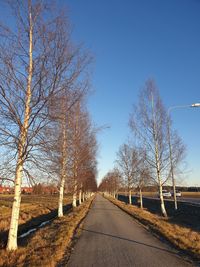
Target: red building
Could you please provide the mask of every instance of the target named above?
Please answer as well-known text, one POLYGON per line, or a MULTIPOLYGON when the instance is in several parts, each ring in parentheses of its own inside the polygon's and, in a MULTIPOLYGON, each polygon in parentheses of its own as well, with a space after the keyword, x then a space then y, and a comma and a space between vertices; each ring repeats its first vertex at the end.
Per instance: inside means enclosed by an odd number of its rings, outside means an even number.
POLYGON ((33 188, 31 187, 22 187, 21 190, 22 194, 31 194, 33 192, 33 188))
POLYGON ((5 193, 9 194, 13 192, 13 188, 12 188, 8 186, 1 186, 0 184, 0 194, 7 194, 5 193))

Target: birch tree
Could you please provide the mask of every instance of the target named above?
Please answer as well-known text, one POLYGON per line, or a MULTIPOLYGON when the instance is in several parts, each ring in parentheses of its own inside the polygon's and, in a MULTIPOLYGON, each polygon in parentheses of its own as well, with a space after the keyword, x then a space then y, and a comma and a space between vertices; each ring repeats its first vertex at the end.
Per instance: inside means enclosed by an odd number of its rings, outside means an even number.
POLYGON ((58 217, 63 217, 63 205, 64 189, 66 180, 69 175, 70 167, 69 163, 70 161, 70 145, 73 134, 71 131, 71 123, 73 120, 73 112, 74 106, 80 101, 83 92, 79 91, 79 93, 75 92, 73 93, 66 90, 59 96, 54 99, 53 108, 52 112, 55 113, 51 117, 57 124, 57 131, 50 131, 50 134, 55 133, 53 139, 53 146, 49 147, 46 151, 48 156, 50 154, 50 161, 54 169, 54 174, 57 174, 58 178, 59 195, 58 206, 58 217), (52 158, 52 154, 54 155, 52 158))
MULTIPOLYGON (((67 171, 68 165, 67 167, 68 154, 67 156, 68 150, 68 145, 70 122, 70 110, 69 106, 70 100, 70 94, 65 92, 65 94, 63 94, 59 97, 56 97, 54 105, 57 105, 53 109, 54 115, 51 115, 51 118, 57 122, 57 129, 56 133, 53 129, 54 133, 53 138, 53 146, 47 148, 47 155, 50 155, 50 161, 53 166, 54 164, 54 174, 58 174, 58 186, 59 190, 58 209, 58 217, 63 217, 63 206, 64 192, 65 184, 67 176, 67 171), (51 157, 53 153, 54 157, 51 157), (55 162, 58 164, 55 166, 55 162)), ((49 133, 52 134, 52 131, 49 133)))
POLYGON ((79 203, 81 203, 83 189, 84 179, 87 174, 88 170, 90 171, 95 166, 96 162, 96 155, 97 147, 96 143, 95 130, 92 125, 88 113, 85 109, 84 104, 79 101, 74 107, 74 114, 72 123, 72 132, 71 155, 72 176, 73 192, 73 207, 76 207, 77 196, 79 192, 79 203))
POLYGON ((142 157, 139 163, 138 168, 138 175, 136 177, 135 181, 135 185, 138 187, 139 191, 140 204, 140 208, 143 209, 143 187, 148 185, 150 184, 152 180, 151 178, 151 174, 147 164, 146 164, 144 155, 141 151, 140 157, 141 155, 142 157))
MULTIPOLYGON (((130 117, 130 127, 133 132, 140 142, 140 146, 144 149, 146 156, 146 162, 153 177, 157 183, 159 190, 160 199, 161 207, 162 214, 167 218, 167 212, 166 212, 162 189, 163 185, 169 180, 171 170, 170 165, 170 159, 168 142, 167 131, 167 116, 166 111, 164 107, 155 84, 153 80, 148 80, 140 94, 138 105, 134 107, 134 110, 130 117)), ((177 155, 181 158, 180 156, 182 153, 182 149, 177 142, 176 152, 174 155, 174 164, 176 160, 179 161, 177 155)))
POLYGON ((132 144, 123 144, 120 148, 117 154, 117 163, 118 167, 124 178, 125 183, 127 187, 129 196, 129 204, 132 204, 132 192, 131 192, 136 178, 138 171, 138 163, 139 159, 138 157, 138 153, 137 149, 132 146, 130 145, 132 144))
POLYGON ((99 189, 101 192, 108 193, 115 198, 116 198, 119 189, 121 185, 122 179, 121 175, 118 169, 116 168, 114 168, 114 169, 108 172, 104 177, 101 182, 99 186, 99 189))
POLYGON ((9 161, 12 166, 15 179, 15 190, 7 248, 14 251, 17 247, 17 236, 19 215, 21 198, 21 186, 24 173, 29 173, 26 167, 37 163, 36 156, 36 152, 41 142, 39 133, 48 122, 48 112, 47 103, 51 97, 72 82, 79 74, 84 64, 80 64, 79 50, 71 45, 70 36, 68 30, 68 25, 63 15, 54 10, 50 14, 50 9, 42 2, 27 0, 29 1, 11 1, 9 2, 13 12, 16 27, 12 29, 0 24, 0 122, 0 144, 2 148, 9 156, 9 161))

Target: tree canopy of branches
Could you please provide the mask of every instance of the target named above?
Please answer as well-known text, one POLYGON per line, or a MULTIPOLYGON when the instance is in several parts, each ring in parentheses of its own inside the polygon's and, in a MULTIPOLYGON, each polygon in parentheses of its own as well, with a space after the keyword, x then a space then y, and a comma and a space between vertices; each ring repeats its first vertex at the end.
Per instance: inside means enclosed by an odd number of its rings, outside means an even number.
POLYGON ((65 17, 63 12, 57 12, 55 8, 51 9, 44 1, 8 1, 10 7, 13 13, 13 17, 16 27, 10 28, 5 25, 0 24, 0 122, 0 137, 1 155, 4 160, 1 165, 2 172, 3 176, 15 176, 15 194, 13 203, 7 250, 15 250, 17 247, 17 238, 18 224, 21 196, 21 189, 22 179, 25 173, 30 179, 34 179, 30 172, 38 162, 37 154, 43 141, 40 134, 49 122, 49 112, 48 103, 53 96, 58 94, 67 88, 69 90, 74 90, 74 88, 83 88, 88 86, 88 81, 84 78, 84 71, 90 60, 87 54, 81 53, 81 48, 73 45, 70 38, 70 31, 69 24, 65 17))
MULTIPOLYGON (((129 124, 131 129, 139 141, 140 145, 145 151, 145 159, 153 179, 157 182, 159 190, 161 205, 161 210, 163 215, 167 216, 162 192, 162 188, 165 183, 169 180, 171 172, 170 161, 168 138, 167 122, 168 118, 167 113, 164 107, 155 84, 153 80, 148 80, 140 94, 138 105, 134 107, 134 110, 131 115, 129 124)), ((174 165, 178 166, 178 164, 182 158, 184 150, 184 147, 180 138, 176 135, 172 135, 173 151, 173 159, 174 165)))
POLYGON ((139 158, 139 154, 137 149, 130 144, 123 144, 119 149, 118 153, 117 154, 117 161, 116 161, 123 178, 126 186, 128 190, 129 194, 129 204, 132 204, 131 191, 134 185, 136 178, 138 174, 139 168, 138 170, 139 158))
POLYGON ((110 171, 105 175, 100 184, 98 188, 99 191, 112 195, 115 199, 119 189, 120 188, 122 183, 122 179, 123 179, 120 172, 117 168, 114 168, 114 169, 110 171))

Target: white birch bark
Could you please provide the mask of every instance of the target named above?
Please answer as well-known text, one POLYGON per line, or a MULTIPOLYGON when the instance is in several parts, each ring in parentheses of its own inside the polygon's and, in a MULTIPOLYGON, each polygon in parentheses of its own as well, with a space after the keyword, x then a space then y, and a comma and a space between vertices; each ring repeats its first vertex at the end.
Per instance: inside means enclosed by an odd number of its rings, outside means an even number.
POLYGON ((63 201, 64 191, 65 177, 66 176, 62 175, 61 183, 60 184, 59 195, 58 210, 58 217, 63 217, 63 201))
POLYGON ((77 207, 77 202, 76 204, 77 200, 77 184, 74 185, 73 199, 72 205, 73 207, 77 207))
POLYGON ((153 134, 154 142, 155 152, 155 156, 156 170, 158 183, 159 189, 160 199, 161 211, 164 217, 167 217, 167 213, 165 207, 163 195, 162 190, 162 184, 160 170, 161 172, 160 165, 159 155, 158 140, 158 133, 156 127, 155 119, 154 102, 153 95, 152 98, 152 103, 153 121, 153 134))
POLYGON ((79 205, 82 204, 82 189, 80 189, 79 192, 79 205))
POLYGON ((129 204, 132 204, 131 191, 130 189, 129 192, 129 204))
POLYGON ((160 185, 159 188, 160 197, 161 205, 161 211, 164 217, 167 217, 167 213, 165 207, 163 195, 162 190, 162 185, 160 185))
POLYGON ((160 166, 158 156, 158 149, 156 144, 156 160, 157 172, 157 176, 159 188, 160 200, 161 207, 161 211, 164 217, 167 217, 167 213, 165 207, 163 195, 162 190, 162 184, 160 174, 160 166))
POLYGON ((63 217, 63 202, 64 192, 64 188, 66 177, 66 173, 67 155, 67 150, 66 133, 66 115, 64 107, 64 104, 63 106, 63 111, 62 109, 63 114, 61 124, 62 122, 62 139, 63 137, 62 144, 62 151, 61 168, 61 175, 60 186, 59 193, 58 210, 58 217, 63 217))
POLYGON ((143 200, 141 187, 139 191, 140 195, 140 208, 143 209, 143 200))
MULTIPOLYGON (((25 105, 24 123, 21 127, 20 137, 18 147, 18 154, 17 165, 15 175, 15 186, 14 199, 12 209, 11 219, 9 232, 8 239, 7 250, 16 250, 17 248, 17 237, 19 217, 21 198, 21 191, 22 175, 24 159, 23 160, 24 155, 24 151, 23 151, 27 138, 29 118, 30 118, 30 113, 31 91, 32 78, 33 66, 33 60, 32 56, 33 50, 33 32, 32 15, 30 10, 29 12, 29 69, 28 74, 27 87, 25 105)), ((31 4, 29 0, 29 8, 31 4)))
POLYGON ((17 167, 16 169, 15 182, 15 186, 14 199, 12 207, 12 211, 11 218, 9 233, 8 239, 7 250, 16 250, 17 248, 17 235, 18 227, 19 215, 21 199, 21 188, 22 170, 22 163, 19 162, 17 167))

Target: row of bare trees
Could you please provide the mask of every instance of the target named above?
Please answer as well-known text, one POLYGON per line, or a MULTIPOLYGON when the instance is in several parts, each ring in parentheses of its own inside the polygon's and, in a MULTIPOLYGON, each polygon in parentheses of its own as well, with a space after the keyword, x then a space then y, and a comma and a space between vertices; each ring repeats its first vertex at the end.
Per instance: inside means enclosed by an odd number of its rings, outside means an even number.
POLYGON ((114 168, 114 169, 108 172, 102 180, 98 188, 98 190, 105 193, 106 194, 113 196, 115 198, 117 197, 119 190, 122 186, 123 182, 121 174, 117 168, 114 168))
POLYGON ((132 133, 134 137, 131 144, 130 142, 121 146, 117 154, 117 166, 123 178, 124 183, 129 193, 129 202, 131 205, 131 190, 134 188, 138 188, 140 193, 140 199, 141 207, 143 207, 142 202, 142 190, 143 186, 152 183, 157 185, 160 198, 161 210, 163 216, 167 217, 167 212, 165 206, 162 189, 164 184, 171 183, 172 168, 176 175, 181 172, 180 171, 181 164, 185 154, 185 147, 181 139, 171 126, 171 120, 167 113, 159 95, 159 93, 153 80, 148 80, 140 93, 138 104, 134 106, 133 112, 130 116, 129 125, 132 133), (171 129, 169 137, 169 124, 171 129))
POLYGON ((89 87, 88 68, 92 58, 85 52, 81 46, 75 46, 71 40, 69 23, 63 11, 57 11, 56 6, 52 7, 51 2, 28 0, 8 1, 12 16, 13 24, 9 27, 0 23, 0 153, 1 159, 0 170, 2 179, 9 180, 14 176, 14 186, 15 190, 7 248, 14 251, 17 247, 17 236, 21 197, 21 188, 22 182, 25 176, 33 183, 35 178, 43 175, 50 179, 55 179, 59 185, 59 202, 58 215, 63 216, 63 194, 66 181, 73 194, 73 206, 76 206, 76 198, 79 190, 79 201, 85 198, 85 193, 96 189, 96 144, 95 133, 85 106, 85 99, 89 87))

